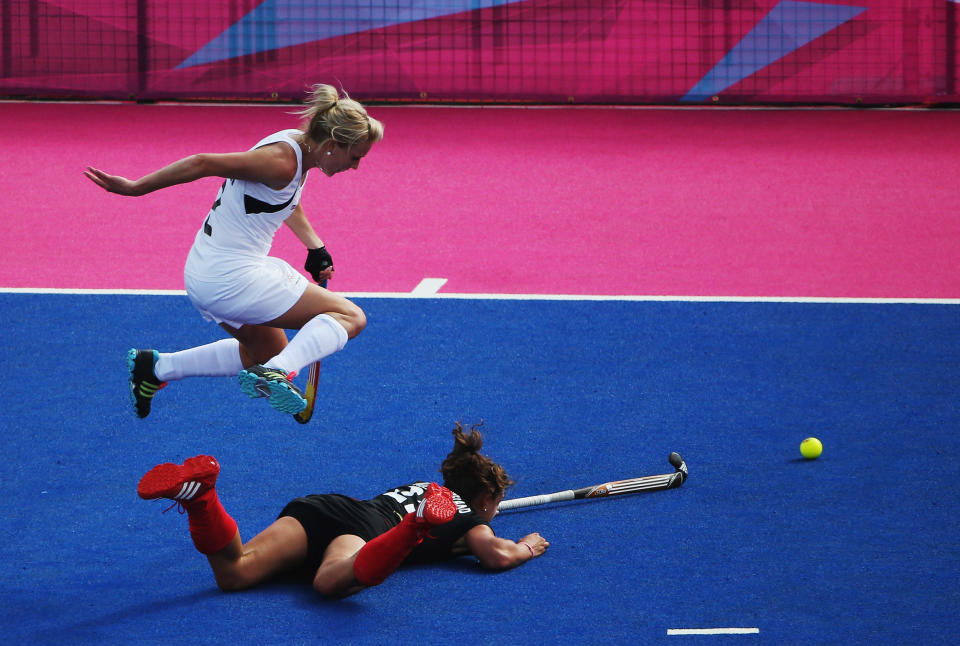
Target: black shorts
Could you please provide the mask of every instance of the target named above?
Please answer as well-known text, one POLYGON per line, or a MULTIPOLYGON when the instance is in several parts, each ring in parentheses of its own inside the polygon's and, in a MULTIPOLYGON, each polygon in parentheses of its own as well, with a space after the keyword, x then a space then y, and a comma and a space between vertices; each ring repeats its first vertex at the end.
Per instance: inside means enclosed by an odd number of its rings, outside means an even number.
POLYGON ((297 498, 286 505, 278 517, 292 517, 302 525, 307 535, 308 545, 307 557, 299 570, 303 577, 313 578, 322 561, 325 552, 331 541, 338 536, 347 534, 358 536, 366 542, 384 533, 397 523, 399 519, 390 522, 370 503, 339 494, 322 494, 297 498))

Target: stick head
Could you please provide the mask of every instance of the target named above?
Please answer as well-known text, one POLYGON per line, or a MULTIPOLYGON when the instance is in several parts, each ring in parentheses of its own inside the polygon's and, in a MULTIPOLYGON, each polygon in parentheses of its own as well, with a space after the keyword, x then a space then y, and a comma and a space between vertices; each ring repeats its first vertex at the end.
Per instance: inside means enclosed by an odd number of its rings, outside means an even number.
POLYGON ((681 486, 688 476, 688 470, 685 462, 679 454, 675 452, 671 452, 668 458, 671 465, 674 466, 679 476, 674 482, 671 482, 671 486, 681 486))

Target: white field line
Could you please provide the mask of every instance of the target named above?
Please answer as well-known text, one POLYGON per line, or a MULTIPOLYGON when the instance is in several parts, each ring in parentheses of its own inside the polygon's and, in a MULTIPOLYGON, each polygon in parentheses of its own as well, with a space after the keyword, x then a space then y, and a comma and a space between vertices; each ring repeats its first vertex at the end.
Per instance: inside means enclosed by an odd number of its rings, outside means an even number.
POLYGON ((667 630, 667 635, 720 635, 743 634, 759 634, 759 628, 753 627, 747 628, 733 627, 727 628, 679 628, 667 630))
POLYGON ((435 296, 447 281, 447 278, 424 278, 414 289, 411 293, 412 296, 435 296))
MULTIPOLYGON (((919 304, 960 305, 960 299, 930 298, 881 298, 825 297, 730 296, 668 295, 601 295, 579 294, 516 294, 494 293, 441 293, 437 291, 447 279, 426 278, 412 292, 337 292, 348 298, 417 298, 485 300, 611 301, 660 302, 812 303, 861 304, 919 304)), ((186 296, 185 290, 96 289, 66 288, 0 288, 1 293, 84 295, 139 295, 186 296)))

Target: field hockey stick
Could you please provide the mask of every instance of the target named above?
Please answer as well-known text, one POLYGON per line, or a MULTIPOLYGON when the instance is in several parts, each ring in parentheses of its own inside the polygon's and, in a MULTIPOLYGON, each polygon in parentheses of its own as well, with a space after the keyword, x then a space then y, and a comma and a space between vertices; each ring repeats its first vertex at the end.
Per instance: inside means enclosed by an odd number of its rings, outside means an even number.
MULTIPOLYGON (((317 390, 321 369, 321 363, 318 359, 310 365, 307 383, 304 395, 307 403, 304 410, 293 415, 294 419, 301 424, 305 424, 309 422, 312 416, 316 399, 317 390)), ((319 284, 326 289, 327 283, 326 279, 319 284)))
POLYGON ((317 392, 317 388, 321 370, 321 363, 319 360, 314 362, 310 365, 307 383, 304 393, 304 397, 307 403, 303 411, 293 415, 294 419, 301 424, 305 424, 309 422, 312 416, 316 399, 317 392))
POLYGON ((624 494, 665 490, 681 486, 689 476, 686 464, 678 453, 671 452, 668 459, 671 465, 675 468, 675 472, 614 481, 578 489, 506 500, 502 501, 497 508, 501 511, 563 501, 598 498, 624 494))

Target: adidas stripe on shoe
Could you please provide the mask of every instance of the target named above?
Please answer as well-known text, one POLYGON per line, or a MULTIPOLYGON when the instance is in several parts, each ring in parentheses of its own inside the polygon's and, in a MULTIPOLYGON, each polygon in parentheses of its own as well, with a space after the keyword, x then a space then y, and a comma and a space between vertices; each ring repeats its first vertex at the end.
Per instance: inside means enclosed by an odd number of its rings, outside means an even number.
POLYGON ((220 464, 211 456, 201 455, 187 459, 183 464, 164 463, 151 468, 141 479, 138 485, 138 495, 144 499, 165 498, 185 503, 195 499, 214 487, 220 470, 220 464))
POLYGON ((150 414, 152 400, 158 391, 166 386, 168 382, 162 382, 155 377, 154 368, 160 354, 155 350, 148 350, 130 349, 127 354, 127 364, 129 376, 129 390, 131 402, 138 417, 145 418, 150 414))

